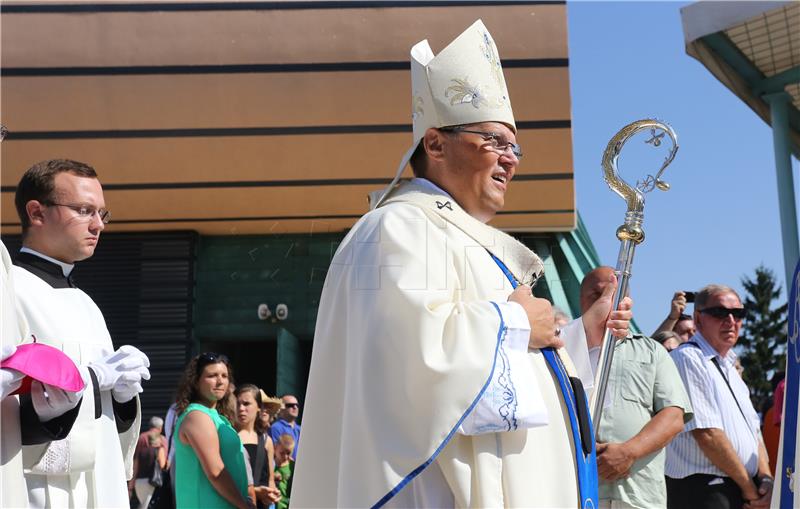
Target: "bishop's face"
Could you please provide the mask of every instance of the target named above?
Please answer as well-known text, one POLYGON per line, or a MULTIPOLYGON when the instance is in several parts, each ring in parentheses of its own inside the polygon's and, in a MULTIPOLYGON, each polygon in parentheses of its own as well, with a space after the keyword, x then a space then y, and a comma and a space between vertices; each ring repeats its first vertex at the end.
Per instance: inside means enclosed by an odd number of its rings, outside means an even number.
POLYGON ((449 142, 446 147, 447 168, 442 185, 461 207, 472 216, 483 222, 489 222, 504 206, 506 192, 519 164, 519 158, 515 156, 510 148, 501 151, 492 147, 516 143, 515 133, 507 126, 496 121, 469 125, 465 129, 495 134, 494 141, 484 135, 461 131, 449 133, 449 142))
POLYGON ((92 256, 99 241, 99 237, 105 226, 98 212, 87 216, 81 216, 79 209, 94 211, 105 209, 105 203, 101 185, 98 179, 78 176, 68 172, 61 172, 54 177, 54 190, 48 203, 43 203, 41 229, 37 234, 47 252, 42 253, 66 263, 72 263, 86 259, 92 256))

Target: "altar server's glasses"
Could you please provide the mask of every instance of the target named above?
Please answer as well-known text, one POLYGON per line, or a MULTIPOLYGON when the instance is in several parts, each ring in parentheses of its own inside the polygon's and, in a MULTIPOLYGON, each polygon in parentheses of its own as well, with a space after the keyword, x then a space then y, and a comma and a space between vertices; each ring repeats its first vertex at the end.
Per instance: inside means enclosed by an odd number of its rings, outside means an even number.
POLYGON ((78 216, 81 220, 90 220, 96 213, 104 224, 108 224, 112 215, 108 210, 103 208, 97 209, 84 205, 65 204, 48 201, 43 201, 42 203, 48 206, 59 206, 68 208, 76 212, 78 216))

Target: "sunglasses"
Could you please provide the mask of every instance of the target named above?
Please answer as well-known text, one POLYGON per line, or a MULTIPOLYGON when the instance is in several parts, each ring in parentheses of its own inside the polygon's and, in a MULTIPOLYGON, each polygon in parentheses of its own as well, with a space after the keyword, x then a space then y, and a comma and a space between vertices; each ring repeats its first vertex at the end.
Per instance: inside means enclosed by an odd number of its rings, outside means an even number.
POLYGON ((295 408, 299 407, 299 404, 297 403, 286 403, 284 406, 287 408, 295 408))
POLYGON ((212 352, 205 352, 205 353, 198 355, 197 366, 199 370, 210 364, 221 363, 229 364, 229 360, 226 355, 219 354, 212 352))
POLYGON ((746 312, 745 308, 728 308, 721 306, 717 306, 715 307, 711 307, 700 310, 701 313, 707 314, 715 318, 722 319, 726 319, 730 313, 736 321, 741 320, 745 318, 746 312))

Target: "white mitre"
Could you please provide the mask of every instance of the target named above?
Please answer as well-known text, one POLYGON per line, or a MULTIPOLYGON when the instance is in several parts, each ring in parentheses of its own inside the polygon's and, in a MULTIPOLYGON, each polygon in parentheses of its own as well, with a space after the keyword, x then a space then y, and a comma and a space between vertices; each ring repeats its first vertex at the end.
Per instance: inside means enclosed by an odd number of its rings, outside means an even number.
POLYGON ((413 46, 410 53, 411 59, 413 143, 402 159, 393 180, 387 188, 370 194, 371 208, 376 208, 390 195, 428 128, 436 128, 493 121, 507 124, 516 134, 516 127, 499 56, 493 39, 481 20, 477 20, 435 57, 426 39, 413 46))

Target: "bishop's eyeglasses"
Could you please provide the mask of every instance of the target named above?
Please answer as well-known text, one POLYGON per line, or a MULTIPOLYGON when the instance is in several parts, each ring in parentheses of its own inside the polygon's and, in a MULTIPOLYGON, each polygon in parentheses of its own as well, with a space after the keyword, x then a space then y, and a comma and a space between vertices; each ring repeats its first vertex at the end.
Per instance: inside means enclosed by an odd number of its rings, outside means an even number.
POLYGON ((458 126, 440 128, 441 131, 452 132, 458 132, 476 134, 482 136, 485 141, 489 142, 491 149, 497 153, 502 154, 509 150, 519 159, 523 158, 523 153, 520 145, 507 140, 500 134, 493 132, 473 130, 458 126))

